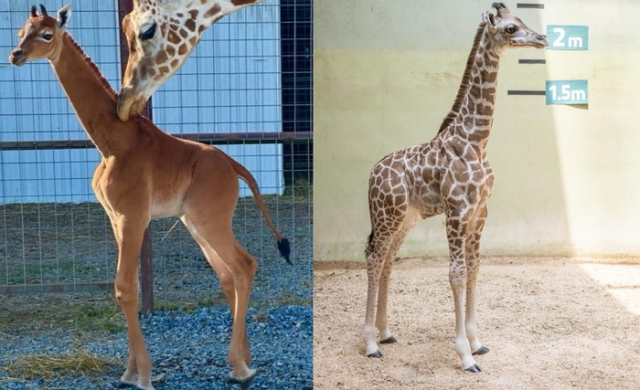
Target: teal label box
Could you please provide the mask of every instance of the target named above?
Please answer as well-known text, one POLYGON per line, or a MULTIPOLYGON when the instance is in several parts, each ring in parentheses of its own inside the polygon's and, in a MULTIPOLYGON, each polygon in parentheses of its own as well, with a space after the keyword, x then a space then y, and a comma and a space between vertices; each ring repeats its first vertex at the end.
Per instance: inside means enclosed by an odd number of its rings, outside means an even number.
POLYGON ((547 48, 549 50, 588 50, 589 42, 589 30, 588 26, 552 25, 548 25, 547 28, 546 38, 549 44, 547 48))
POLYGON ((546 80, 546 105, 558 104, 571 105, 584 104, 588 104, 588 80, 546 80))

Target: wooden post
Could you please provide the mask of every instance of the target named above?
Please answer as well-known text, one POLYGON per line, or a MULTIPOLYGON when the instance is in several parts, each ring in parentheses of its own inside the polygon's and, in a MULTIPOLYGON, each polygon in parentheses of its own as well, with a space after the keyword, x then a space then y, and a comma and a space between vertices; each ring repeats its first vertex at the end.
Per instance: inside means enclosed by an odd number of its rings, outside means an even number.
MULTIPOLYGON (((145 316, 153 311, 154 303, 153 284, 152 261, 152 249, 150 235, 150 227, 145 230, 140 256, 140 281, 142 293, 142 314, 145 316)), ((133 8, 133 4, 132 0, 117 0, 120 33, 121 74, 123 78, 129 54, 127 45, 127 41, 122 29, 122 20, 133 8)), ((150 98, 141 114, 152 120, 151 103, 150 98)))

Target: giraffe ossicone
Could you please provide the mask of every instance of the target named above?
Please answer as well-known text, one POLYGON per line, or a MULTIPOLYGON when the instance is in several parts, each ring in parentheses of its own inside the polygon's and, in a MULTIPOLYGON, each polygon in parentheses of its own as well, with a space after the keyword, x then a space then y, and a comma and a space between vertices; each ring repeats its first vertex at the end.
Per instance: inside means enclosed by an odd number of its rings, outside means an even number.
POLYGON ((124 122, 132 115, 141 113, 149 97, 171 77, 183 64, 199 42, 204 31, 223 17, 262 0, 134 0, 134 9, 123 18, 122 27, 127 40, 129 56, 125 72, 123 76, 117 106, 118 115, 124 122))
POLYGON ((493 187, 494 178, 485 150, 492 126, 499 59, 504 50, 514 47, 545 48, 548 44, 545 37, 528 28, 519 18, 512 16, 504 3, 493 3, 496 15, 489 11, 483 14, 452 110, 447 114, 436 136, 429 142, 404 149, 386 156, 373 167, 369 180, 369 207, 372 230, 365 253, 367 261, 368 286, 365 322, 362 335, 366 346, 366 357, 382 357, 375 336, 375 329, 379 331, 382 344, 396 341, 388 327, 387 308, 389 280, 395 256, 410 231, 420 219, 444 213, 446 217, 446 229, 450 255, 449 279, 454 299, 456 332, 455 349, 461 360, 463 371, 481 372, 472 355, 481 355, 490 351, 479 341, 476 324, 476 288, 479 265, 479 249, 481 233, 487 216, 487 203, 493 187))

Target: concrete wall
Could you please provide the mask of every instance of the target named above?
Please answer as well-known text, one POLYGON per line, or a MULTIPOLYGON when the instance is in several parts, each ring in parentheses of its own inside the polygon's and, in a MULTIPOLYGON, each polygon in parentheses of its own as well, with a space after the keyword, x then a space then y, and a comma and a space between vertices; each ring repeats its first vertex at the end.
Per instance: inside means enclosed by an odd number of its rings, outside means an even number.
MULTIPOLYGON (((501 59, 495 119, 487 154, 497 176, 481 247, 483 255, 640 256, 640 127, 638 121, 640 82, 640 27, 634 18, 640 15, 640 1, 567 0, 544 3, 545 9, 518 9, 515 2, 505 4, 530 27, 544 35, 548 24, 589 25, 590 45, 589 51, 559 51, 523 49, 507 51, 501 59), (546 79, 589 79, 589 106, 546 106, 544 96, 507 96, 507 90, 544 90, 546 79), (547 65, 519 65, 518 59, 547 59, 547 65)), ((314 100, 315 150, 314 159, 314 259, 319 260, 364 260, 363 252, 370 229, 367 199, 368 176, 373 165, 387 153, 432 139, 453 102, 481 14, 489 9, 491 1, 359 0, 344 2, 317 0, 314 5, 314 100)), ((408 238, 399 256, 446 255, 448 251, 442 215, 419 223, 408 238)))

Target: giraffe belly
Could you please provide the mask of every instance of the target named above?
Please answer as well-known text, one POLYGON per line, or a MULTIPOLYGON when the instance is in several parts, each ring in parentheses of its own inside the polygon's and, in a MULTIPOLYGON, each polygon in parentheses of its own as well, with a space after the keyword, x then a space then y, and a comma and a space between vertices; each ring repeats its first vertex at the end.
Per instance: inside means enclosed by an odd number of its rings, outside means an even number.
POLYGON ((435 193, 431 192, 420 197, 411 202, 411 207, 415 208, 419 213, 421 218, 424 219, 437 215, 444 213, 445 207, 445 203, 440 194, 435 193))
POLYGON ((153 199, 151 206, 150 215, 151 219, 164 218, 176 216, 180 216, 184 214, 183 207, 183 197, 179 196, 175 196, 162 199, 153 199))

